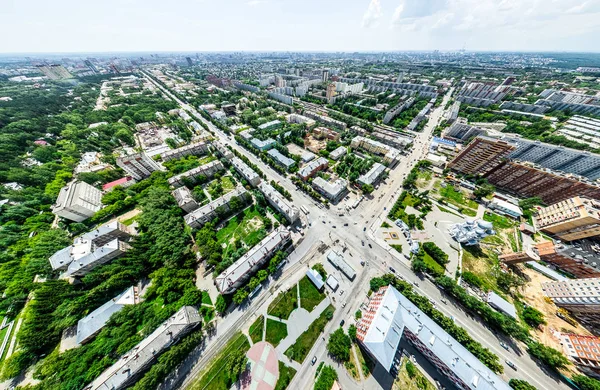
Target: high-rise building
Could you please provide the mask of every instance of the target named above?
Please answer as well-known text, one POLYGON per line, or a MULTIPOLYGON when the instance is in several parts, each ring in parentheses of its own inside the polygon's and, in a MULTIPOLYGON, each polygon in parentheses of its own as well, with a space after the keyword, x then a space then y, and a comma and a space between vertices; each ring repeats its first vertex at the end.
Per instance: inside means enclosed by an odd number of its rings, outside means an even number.
POLYGON ((575 334, 561 333, 560 338, 560 343, 564 353, 577 368, 580 371, 589 376, 600 379, 600 338, 595 336, 587 336, 575 334))
POLYGON ((331 83, 327 85, 326 94, 326 98, 329 104, 330 103, 331 105, 332 101, 332 100, 336 93, 336 87, 334 83, 331 83))
POLYGON ((280 88, 285 87, 286 85, 285 79, 281 76, 279 75, 275 75, 274 77, 274 81, 275 87, 280 88))
POLYGON ((322 82, 327 82, 329 79, 329 70, 325 69, 322 72, 322 82))
POLYGON ((485 175, 500 164, 516 147, 514 144, 501 140, 483 136, 478 136, 449 163, 448 167, 456 171, 464 174, 481 175, 485 175))
POLYGON ((84 64, 94 73, 96 74, 100 72, 98 70, 97 67, 90 61, 92 60, 87 59, 85 61, 84 59, 84 64))
POLYGON ((551 299, 557 306, 567 310, 583 324, 591 328, 597 333, 600 329, 600 278, 588 278, 586 279, 569 279, 542 283, 542 289, 545 295, 551 299))
POLYGON ((189 67, 192 67, 193 66, 193 62, 191 58, 192 57, 186 57, 186 61, 189 67))
POLYGON ((557 235, 561 240, 570 241, 600 235, 600 202, 588 198, 576 196, 543 208, 538 211, 534 219, 535 226, 544 232, 557 235))
POLYGON ((57 199, 53 207, 53 213, 58 216, 76 222, 81 222, 92 216, 102 208, 102 192, 96 188, 84 182, 77 181, 73 181, 61 189, 57 199))
POLYGON ((165 169, 161 165, 143 152, 142 152, 119 157, 117 159, 117 165, 127 172, 131 176, 137 180, 141 180, 150 176, 152 172, 165 169))
POLYGON ((51 64, 49 65, 37 65, 38 70, 51 80, 57 80, 73 78, 69 71, 61 65, 57 64, 51 64))

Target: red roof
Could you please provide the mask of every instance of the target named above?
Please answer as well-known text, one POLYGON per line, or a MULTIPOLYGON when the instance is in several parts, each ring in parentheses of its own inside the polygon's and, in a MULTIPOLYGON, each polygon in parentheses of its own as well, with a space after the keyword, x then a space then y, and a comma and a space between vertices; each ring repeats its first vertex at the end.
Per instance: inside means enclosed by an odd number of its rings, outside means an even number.
POLYGON ((102 190, 107 190, 113 187, 120 185, 122 185, 132 180, 133 180, 133 178, 129 176, 127 176, 122 178, 121 178, 111 182, 104 184, 102 188, 104 189, 102 190))
POLYGON ((48 145, 48 142, 44 140, 37 140, 33 142, 35 143, 33 144, 44 146, 48 145))

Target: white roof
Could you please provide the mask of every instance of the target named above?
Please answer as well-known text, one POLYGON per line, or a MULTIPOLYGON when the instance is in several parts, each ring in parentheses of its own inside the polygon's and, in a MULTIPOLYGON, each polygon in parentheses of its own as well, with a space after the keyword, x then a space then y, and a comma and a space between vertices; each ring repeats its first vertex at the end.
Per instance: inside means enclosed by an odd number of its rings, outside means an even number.
POLYGON ((320 290, 324 286, 324 282, 321 275, 315 270, 313 269, 308 269, 306 273, 306 275, 312 282, 315 286, 316 288, 320 290))
POLYGON ((516 319, 517 315, 515 307, 509 302, 491 290, 488 294, 487 299, 488 304, 489 304, 498 310, 516 319))

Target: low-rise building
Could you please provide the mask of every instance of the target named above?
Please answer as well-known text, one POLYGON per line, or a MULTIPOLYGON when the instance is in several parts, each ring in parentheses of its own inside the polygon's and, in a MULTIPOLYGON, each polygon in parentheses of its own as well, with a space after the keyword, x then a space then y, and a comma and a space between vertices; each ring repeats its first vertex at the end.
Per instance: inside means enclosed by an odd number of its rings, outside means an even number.
POLYGON ((130 176, 126 176, 124 177, 116 180, 105 184, 102 186, 102 190, 106 192, 108 192, 112 191, 115 187, 119 186, 123 188, 126 188, 136 183, 136 181, 130 176))
POLYGON ((385 171, 385 166, 379 163, 374 163, 370 170, 366 173, 358 178, 358 183, 362 185, 375 185, 385 171))
POLYGON ((305 181, 309 178, 312 177, 319 171, 327 169, 328 165, 328 159, 321 157, 317 159, 312 161, 305 165, 298 171, 298 175, 301 179, 305 181))
POLYGON ((391 166, 395 164, 398 160, 400 154, 399 150, 375 140, 360 136, 355 136, 352 140, 350 145, 353 149, 360 148, 367 150, 368 152, 384 156, 383 162, 391 166))
POLYGON ((347 154, 347 147, 343 146, 341 146, 333 150, 329 155, 329 157, 335 161, 339 160, 340 159, 345 155, 347 154))
POLYGON ((171 317, 160 325, 155 331, 145 338, 131 350, 126 353, 115 363, 110 367, 104 371, 92 382, 84 387, 84 390, 119 390, 124 389, 134 384, 139 375, 147 369, 158 356, 194 328, 201 323, 202 318, 196 309, 190 306, 184 306, 171 317))
POLYGON ((330 250, 327 255, 327 259, 334 267, 342 272, 348 279, 353 280, 356 276, 356 272, 351 265, 346 262, 343 256, 334 250, 330 250))
POLYGON ((221 162, 217 160, 212 161, 182 173, 174 176, 168 179, 169 185, 176 187, 183 186, 186 179, 193 180, 203 175, 206 178, 211 178, 217 173, 225 169, 221 162))
POLYGON ((259 130, 271 129, 275 129, 281 127, 282 125, 282 123, 278 120, 274 120, 263 124, 259 126, 258 127, 259 130))
POLYGON ((440 168, 444 168, 446 164, 447 160, 447 157, 443 155, 432 153, 428 153, 426 157, 426 160, 430 162, 433 166, 440 168))
POLYGON ((231 160, 234 156, 233 154, 225 145, 218 141, 213 141, 212 145, 215 149, 219 155, 229 160, 231 160))
POLYGON ((219 291, 223 294, 231 294, 239 288, 279 250, 285 247, 291 240, 291 233, 286 229, 281 227, 273 231, 258 244, 251 249, 233 264, 224 271, 215 279, 215 283, 219 291))
POLYGON ((433 364, 441 374, 446 376, 459 390, 510 390, 511 387, 417 307, 392 286, 385 286, 370 296, 369 303, 363 311, 362 317, 357 323, 357 339, 376 362, 380 363, 388 372, 395 372, 401 359, 399 347, 401 339, 405 339, 433 364))
POLYGON ((560 333, 560 343, 564 353, 577 368, 581 372, 589 376, 600 380, 600 338, 595 336, 588 336, 566 333, 560 333))
POLYGON ((547 242, 540 243, 534 246, 534 249, 542 261, 549 263, 567 273, 579 278, 596 278, 600 277, 600 246, 594 241, 583 239, 570 244, 547 242))
POLYGON ((518 219, 523 215, 522 211, 520 207, 514 204, 499 198, 495 197, 488 203, 487 207, 499 213, 518 219))
POLYGON ((292 159, 286 156, 281 153, 276 149, 272 149, 268 151, 269 156, 271 156, 275 161, 277 163, 282 166, 287 170, 291 168, 295 165, 295 160, 292 159))
POLYGON ((199 205, 188 188, 184 186, 177 188, 171 192, 173 196, 178 204, 178 206, 186 212, 190 213, 197 209, 201 205, 199 205))
POLYGON ((340 133, 338 133, 338 132, 325 127, 316 127, 312 132, 316 139, 322 139, 326 138, 326 139, 334 141, 338 141, 340 138, 340 133))
POLYGON ((116 163, 120 167, 136 180, 142 180, 150 176, 152 172, 157 171, 164 170, 164 167, 143 152, 122 156, 117 158, 116 163))
POLYGON ((491 290, 486 297, 486 301, 491 307, 500 312, 517 320, 517 314, 514 305, 509 302, 491 290))
POLYGON ((184 216, 185 223, 192 228, 201 228, 203 225, 217 217, 220 209, 224 214, 230 210, 230 204, 232 199, 236 198, 243 202, 250 198, 250 194, 240 185, 236 189, 212 201, 206 205, 199 208, 184 216))
POLYGON ((286 116, 286 119, 288 123, 302 124, 306 124, 309 128, 315 125, 316 121, 308 117, 293 113, 286 116))
POLYGON ((313 269, 309 269, 308 271, 307 269, 306 275, 320 292, 323 288, 325 283, 323 280, 322 276, 317 271, 313 269))
POLYGON ((133 286, 123 292, 93 311, 85 317, 78 321, 76 336, 76 341, 79 345, 87 343, 95 337, 106 324, 112 315, 118 312, 126 306, 136 304, 140 302, 140 298, 137 287, 133 286))
POLYGON ((231 159, 232 164, 236 170, 248 183, 254 187, 256 187, 261 180, 260 176, 251 168, 247 164, 237 157, 231 159))
POLYGON ((341 178, 339 178, 332 182, 331 181, 327 181, 320 177, 316 177, 313 181, 312 184, 316 191, 320 193, 330 200, 334 204, 339 202, 346 194, 348 192, 347 187, 347 181, 341 178))
POLYGON ((267 200, 278 212, 282 213, 287 220, 291 223, 295 222, 299 217, 299 209, 292 205, 277 191, 268 183, 265 181, 259 182, 258 188, 264 195, 267 200))
POLYGON ((250 142, 254 147, 262 151, 268 150, 272 148, 274 145, 276 141, 270 138, 268 138, 265 140, 260 140, 256 138, 251 138, 250 142))
POLYGON ((103 207, 101 200, 102 196, 102 192, 96 188, 82 181, 73 181, 61 189, 55 203, 52 208, 54 214, 60 217, 77 222, 81 222, 92 216, 103 207))
POLYGON ((175 149, 170 150, 161 154, 162 161, 169 161, 174 159, 178 159, 190 155, 202 155, 208 153, 208 144, 204 142, 199 142, 191 144, 175 149))

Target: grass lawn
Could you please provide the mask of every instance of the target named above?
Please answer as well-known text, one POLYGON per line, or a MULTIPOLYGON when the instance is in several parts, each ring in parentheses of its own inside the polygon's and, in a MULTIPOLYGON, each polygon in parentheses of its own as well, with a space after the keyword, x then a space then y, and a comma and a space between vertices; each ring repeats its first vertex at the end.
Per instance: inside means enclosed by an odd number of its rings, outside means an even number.
POLYGON ((253 343, 256 343, 262 341, 263 336, 264 322, 264 316, 261 315, 261 316, 257 318, 255 322, 250 326, 249 331, 249 335, 253 343))
POLYGON ((210 296, 207 291, 202 291, 202 304, 213 305, 212 301, 211 300, 210 296))
POLYGON ((263 228, 263 223, 260 215, 254 207, 249 207, 242 212, 230 219, 217 233, 218 244, 221 245, 225 243, 229 244, 239 239, 243 241, 249 248, 255 245, 266 236, 266 232, 263 228))
POLYGON ((223 176, 221 179, 221 183, 225 194, 235 189, 236 185, 235 180, 233 177, 228 175, 229 176, 223 176))
MULTIPOLYGON (((356 381, 360 381, 359 367, 358 364, 357 360, 355 358, 354 354, 351 350, 350 353, 350 360, 344 364, 345 367, 348 372, 356 381)), ((351 348, 355 348, 354 344, 353 346, 352 344, 351 348)))
POLYGON ((208 163, 217 159, 215 156, 211 155, 208 155, 198 160, 198 166, 200 166, 208 163))
POLYGON ((317 339, 320 337, 323 330, 329 319, 333 318, 334 307, 331 304, 309 327, 305 332, 300 335, 294 344, 285 351, 285 355, 294 360, 300 363, 304 361, 308 353, 317 339))
POLYGON ((195 380, 190 387, 193 390, 201 390, 205 389, 218 390, 229 390, 232 384, 229 381, 229 373, 226 369, 229 356, 233 351, 240 350, 246 352, 250 349, 250 345, 245 335, 240 332, 237 332, 220 352, 207 366, 195 380))
POLYGON ((392 244, 390 244, 391 247, 397 251, 397 252, 402 253, 402 245, 392 244))
POLYGON ((477 210, 478 204, 470 199, 466 198, 465 194, 460 190, 458 191, 451 185, 447 185, 439 189, 439 194, 447 201, 459 207, 464 207, 473 209, 477 210))
POLYGON ((268 314, 281 319, 288 319, 291 312, 298 307, 297 296, 297 289, 295 284, 291 289, 284 293, 280 293, 273 302, 269 305, 268 310, 268 314))
POLYGON ((446 213, 452 214, 457 216, 461 216, 452 210, 445 208, 441 206, 437 206, 440 211, 446 213))
POLYGON ((137 215, 130 218, 126 219, 120 222, 127 226, 129 226, 137 219, 137 215))
POLYGON ((267 326, 265 336, 265 341, 269 342, 275 347, 288 335, 287 330, 287 324, 271 319, 267 319, 267 326))
POLYGON ((359 363, 363 373, 363 376, 366 380, 371 373, 375 369, 375 364, 373 360, 365 353, 362 350, 358 344, 355 344, 354 347, 356 351, 359 363))
POLYGON ((293 368, 287 366, 279 360, 279 377, 275 386, 275 390, 285 390, 293 378, 297 371, 293 368))
POLYGON ((512 228, 516 225, 516 222, 510 218, 486 211, 483 218, 486 221, 491 222, 496 230, 512 228))
POLYGON ((416 365, 413 364, 414 369, 412 379, 407 370, 407 364, 412 364, 409 360, 405 358, 399 371, 393 388, 395 389, 408 390, 435 390, 438 388, 433 384, 426 378, 423 375, 419 370, 416 365))
POLYGON ((466 246, 463 249, 462 265, 463 271, 468 271, 473 273, 480 277, 484 283, 484 289, 491 289, 498 293, 501 293, 497 285, 496 278, 493 273, 493 270, 499 267, 497 258, 496 260, 489 251, 485 251, 478 247, 466 246))
POLYGON ((474 210, 467 208, 462 208, 461 211, 461 213, 470 217, 475 217, 477 214, 478 213, 474 210))
POLYGON ((300 297, 300 306, 310 312, 325 298, 325 294, 319 291, 309 279, 306 276, 301 279, 299 283, 300 297))
POLYGON ((445 270, 445 268, 434 260, 430 255, 425 252, 424 251, 424 256, 423 261, 430 266, 436 270, 443 274, 445 270))

